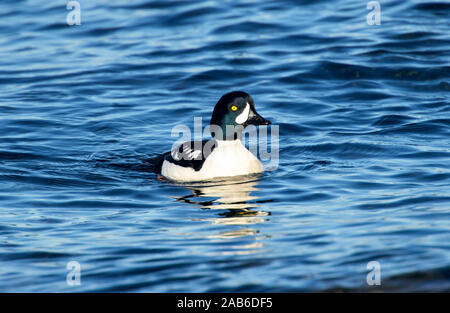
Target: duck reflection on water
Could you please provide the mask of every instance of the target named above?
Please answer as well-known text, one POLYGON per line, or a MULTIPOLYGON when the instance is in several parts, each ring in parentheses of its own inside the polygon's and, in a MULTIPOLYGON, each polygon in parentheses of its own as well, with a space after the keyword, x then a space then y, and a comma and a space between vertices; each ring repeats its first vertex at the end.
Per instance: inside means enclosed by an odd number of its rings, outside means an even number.
POLYGON ((221 251, 221 254, 247 254, 257 252, 263 245, 261 241, 265 236, 261 235, 259 230, 255 228, 255 225, 268 221, 269 212, 261 209, 261 204, 256 196, 252 193, 259 190, 257 187, 258 183, 258 176, 248 177, 224 181, 215 181, 202 183, 198 183, 194 185, 182 185, 192 193, 188 195, 176 198, 178 202, 183 202, 191 204, 205 210, 218 210, 217 217, 201 218, 197 218, 193 220, 209 222, 214 225, 222 225, 228 229, 205 236, 210 239, 241 239, 246 236, 245 242, 236 240, 235 245, 225 247, 230 251, 221 251), (253 225, 251 228, 247 225, 253 225))

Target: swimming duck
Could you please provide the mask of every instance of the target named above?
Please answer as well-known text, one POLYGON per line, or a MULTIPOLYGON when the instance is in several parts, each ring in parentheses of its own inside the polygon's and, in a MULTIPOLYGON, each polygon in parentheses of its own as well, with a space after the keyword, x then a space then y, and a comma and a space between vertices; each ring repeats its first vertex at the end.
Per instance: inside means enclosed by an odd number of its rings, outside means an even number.
POLYGON ((262 163, 241 142, 243 128, 252 125, 268 125, 272 123, 265 119, 256 112, 253 99, 248 93, 241 91, 233 91, 222 96, 217 103, 214 108, 210 122, 210 127, 213 138, 209 140, 185 142, 169 152, 162 154, 156 169, 157 174, 174 181, 187 182, 202 181, 225 177, 255 174, 263 171, 262 163))

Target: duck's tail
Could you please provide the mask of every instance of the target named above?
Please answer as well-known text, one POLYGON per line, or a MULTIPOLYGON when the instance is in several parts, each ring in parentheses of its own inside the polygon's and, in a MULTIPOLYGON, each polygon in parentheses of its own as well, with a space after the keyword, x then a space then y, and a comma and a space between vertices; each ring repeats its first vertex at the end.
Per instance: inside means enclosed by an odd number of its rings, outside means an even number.
POLYGON ((154 157, 144 160, 145 165, 150 167, 150 170, 154 172, 155 174, 160 175, 161 173, 162 165, 166 156, 170 154, 170 152, 165 152, 167 153, 160 154, 154 157))

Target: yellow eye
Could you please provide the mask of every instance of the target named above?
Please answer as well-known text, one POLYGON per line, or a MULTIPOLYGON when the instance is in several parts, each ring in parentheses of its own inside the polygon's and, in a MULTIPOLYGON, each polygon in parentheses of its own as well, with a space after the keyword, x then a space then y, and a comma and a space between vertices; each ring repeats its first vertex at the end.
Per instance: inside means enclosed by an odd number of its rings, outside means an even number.
POLYGON ((237 109, 237 106, 233 105, 232 107, 231 105, 231 110, 233 111, 237 111, 238 107, 237 109))

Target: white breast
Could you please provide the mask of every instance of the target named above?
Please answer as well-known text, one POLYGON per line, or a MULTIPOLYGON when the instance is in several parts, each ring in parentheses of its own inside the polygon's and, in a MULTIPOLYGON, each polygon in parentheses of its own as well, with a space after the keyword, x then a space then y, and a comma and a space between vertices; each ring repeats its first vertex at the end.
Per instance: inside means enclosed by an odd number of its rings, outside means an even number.
POLYGON ((245 147, 240 140, 228 141, 223 141, 217 140, 217 146, 208 157, 199 171, 195 171, 194 169, 181 167, 166 161, 163 163, 162 170, 162 175, 170 179, 178 181, 198 181, 207 180, 220 177, 225 177, 243 175, 247 175, 256 173, 260 173, 263 171, 263 167, 260 161, 248 150, 245 147))

